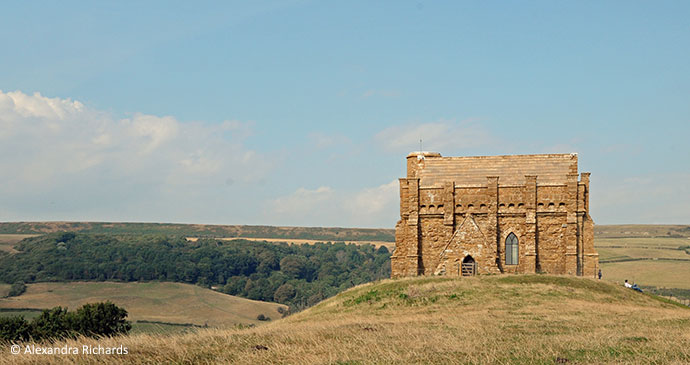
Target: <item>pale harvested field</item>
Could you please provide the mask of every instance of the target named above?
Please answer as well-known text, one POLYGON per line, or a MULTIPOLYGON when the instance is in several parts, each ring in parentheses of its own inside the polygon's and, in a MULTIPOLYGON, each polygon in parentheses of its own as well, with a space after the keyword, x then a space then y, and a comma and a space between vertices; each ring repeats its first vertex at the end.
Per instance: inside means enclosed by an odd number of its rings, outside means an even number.
POLYGON ((256 301, 224 294, 193 285, 177 283, 161 283, 155 282, 143 283, 85 282, 71 282, 69 283, 45 283, 29 284, 27 292, 18 297, 0 299, 0 308, 33 308, 44 309, 59 306, 67 307, 72 310, 89 303, 109 300, 119 306, 123 307, 128 311, 130 320, 144 320, 177 323, 189 323, 198 325, 221 326, 240 324, 255 324, 264 323, 256 319, 260 313, 273 319, 279 318, 278 307, 286 307, 280 304, 256 301))
POLYGON ((0 347, 0 363, 147 363, 330 364, 551 364, 558 363, 581 364, 686 364, 690 362, 690 309, 662 302, 627 289, 589 279, 535 275, 529 276, 492 276, 458 279, 427 278, 398 280, 360 286, 296 315, 255 328, 202 330, 194 334, 166 336, 138 335, 100 340, 82 339, 56 343, 55 346, 99 345, 109 347, 126 346, 130 353, 122 356, 86 355, 50 356, 9 355, 8 346, 0 347))
POLYGON ((596 238, 594 243, 600 255, 601 266, 604 279, 621 283, 626 279, 641 285, 671 288, 690 289, 690 255, 677 248, 690 245, 690 241, 686 238, 614 238, 600 239, 596 238), (621 262, 604 262, 608 260, 623 261, 621 262))
POLYGON ((641 285, 671 288, 690 289, 690 262, 658 261, 631 261, 627 262, 620 262, 601 265, 605 280, 613 281, 621 284, 625 280, 641 285))
POLYGON ((690 239, 686 238, 595 238, 595 246, 614 246, 637 247, 660 247, 675 248, 681 246, 686 246, 690 245, 690 239))
MULTIPOLYGON (((229 238, 218 238, 216 239, 227 241, 238 240, 238 239, 250 241, 254 241, 279 242, 284 242, 298 244, 310 244, 330 242, 327 240, 316 240, 300 239, 278 238, 262 238, 240 237, 235 237, 229 238)), ((387 248, 391 251, 395 248, 395 242, 375 241, 341 241, 350 244, 360 244, 358 245, 370 244, 376 247, 383 246, 387 248)), ((194 241, 198 240, 198 237, 187 237, 187 240, 194 241)), ((340 241, 329 241, 332 242, 342 242, 340 241)))
POLYGON ((16 243, 26 238, 38 236, 38 234, 0 234, 0 251, 3 251, 11 253, 15 253, 19 252, 13 248, 16 243))

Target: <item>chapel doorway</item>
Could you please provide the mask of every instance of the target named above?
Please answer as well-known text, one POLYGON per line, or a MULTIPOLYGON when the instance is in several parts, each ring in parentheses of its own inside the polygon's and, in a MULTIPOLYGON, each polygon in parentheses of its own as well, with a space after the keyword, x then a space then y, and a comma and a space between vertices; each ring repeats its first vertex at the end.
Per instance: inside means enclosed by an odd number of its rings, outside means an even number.
POLYGON ((463 260, 461 265, 462 269, 462 276, 474 276, 476 273, 476 264, 475 260, 470 256, 472 255, 467 255, 463 260))

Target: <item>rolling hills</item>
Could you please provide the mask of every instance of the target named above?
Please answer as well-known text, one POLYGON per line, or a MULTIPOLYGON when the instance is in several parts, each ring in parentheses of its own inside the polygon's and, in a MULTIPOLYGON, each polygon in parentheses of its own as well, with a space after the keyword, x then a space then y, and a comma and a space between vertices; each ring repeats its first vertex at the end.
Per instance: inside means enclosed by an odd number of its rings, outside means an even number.
MULTIPOLYGON (((126 355, 99 356, 75 355, 41 358, 48 363, 70 361, 89 363, 311 363, 471 363, 549 364, 558 363, 690 363, 690 309, 605 282, 582 278, 540 275, 506 275, 455 279, 439 278, 420 278, 382 281, 358 286, 297 314, 258 327, 245 329, 208 329, 189 334, 155 336, 143 334, 97 340, 81 339, 58 342, 52 346, 100 345, 106 347, 126 346, 130 353, 126 355)), ((10 355, 6 347, 0 347, 0 359, 20 363, 29 363, 37 359, 29 355, 10 355)))
POLYGON ((336 228, 312 227, 288 227, 236 225, 175 224, 171 223, 131 223, 109 222, 0 222, 0 234, 41 234, 65 231, 95 234, 130 234, 134 235, 153 234, 199 237, 226 238, 264 238, 299 239, 329 241, 375 241, 394 242, 393 229, 336 228))
MULTIPOLYGON (((325 241, 358 241, 395 242, 394 229, 380 228, 301 227, 258 226, 250 225, 218 225, 196 224, 153 223, 103 222, 0 222, 0 235, 33 235, 65 231, 95 234, 158 234, 197 237, 228 238, 242 238, 293 239, 325 241)), ((595 236, 601 238, 685 238, 690 237, 690 226, 686 225, 595 225, 595 236)))
POLYGON ((83 304, 109 300, 127 310, 129 314, 128 319, 132 321, 143 321, 182 324, 191 324, 199 326, 224 326, 258 324, 257 315, 262 314, 273 319, 280 318, 279 308, 288 309, 285 305, 274 303, 251 300, 221 293, 193 285, 167 282, 128 283, 104 282, 30 283, 26 292, 20 296, 0 299, 0 312, 4 309, 16 309, 20 308, 45 309, 60 306, 75 309, 83 304))

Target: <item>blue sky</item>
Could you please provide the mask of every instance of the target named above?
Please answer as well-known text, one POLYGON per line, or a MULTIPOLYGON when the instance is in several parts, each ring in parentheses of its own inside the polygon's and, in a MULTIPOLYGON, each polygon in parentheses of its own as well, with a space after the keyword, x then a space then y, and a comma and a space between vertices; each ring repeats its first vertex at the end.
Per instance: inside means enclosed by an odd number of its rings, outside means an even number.
POLYGON ((3 54, 0 60, 0 166, 5 176, 0 182, 0 220, 87 220, 331 226, 393 227, 398 217, 397 178, 405 175, 405 157, 423 139, 425 148, 447 156, 464 155, 579 152, 580 171, 592 171, 592 215, 597 223, 690 223, 690 149, 687 141, 690 123, 690 2, 586 1, 573 2, 535 1, 229 2, 46 2, 4 4, 0 19, 3 54))

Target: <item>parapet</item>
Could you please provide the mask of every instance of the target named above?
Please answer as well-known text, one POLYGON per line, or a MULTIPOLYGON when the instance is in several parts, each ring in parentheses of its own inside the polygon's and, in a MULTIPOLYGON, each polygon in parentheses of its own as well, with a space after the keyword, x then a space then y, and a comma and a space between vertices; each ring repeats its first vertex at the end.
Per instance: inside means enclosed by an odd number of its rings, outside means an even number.
POLYGON ((442 157, 440 153, 439 152, 421 151, 414 151, 409 153, 407 157, 408 159, 413 157, 418 158, 419 156, 423 156, 424 158, 433 157, 442 157))

